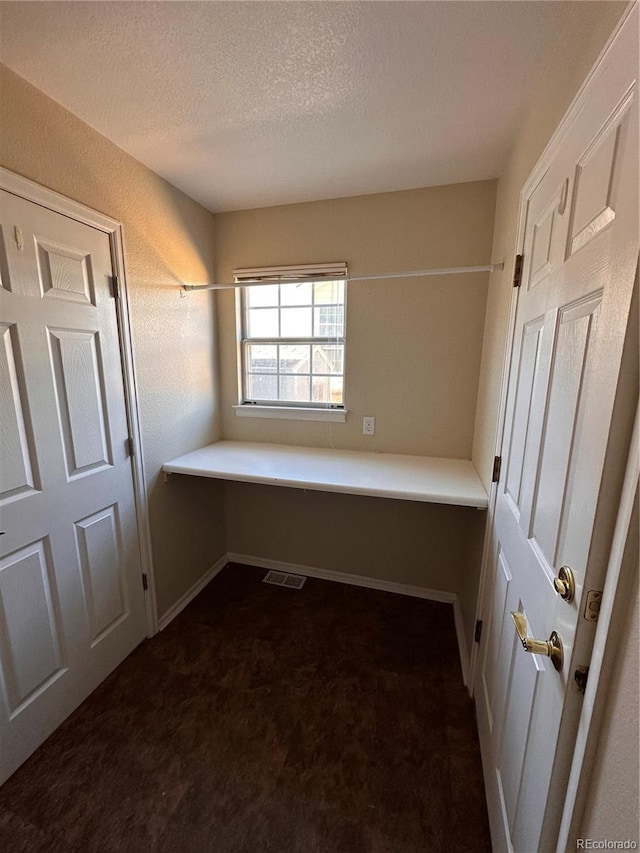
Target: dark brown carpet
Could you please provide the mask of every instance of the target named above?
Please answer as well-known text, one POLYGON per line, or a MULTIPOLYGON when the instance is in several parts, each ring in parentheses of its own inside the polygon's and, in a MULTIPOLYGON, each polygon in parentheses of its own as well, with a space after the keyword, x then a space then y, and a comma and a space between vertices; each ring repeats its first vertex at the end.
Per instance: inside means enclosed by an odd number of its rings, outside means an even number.
POLYGON ((490 850, 481 767, 471 701, 462 684, 451 606, 312 579, 299 592, 260 583, 265 570, 228 566, 166 630, 140 646, 0 790, 0 849, 8 853, 131 851, 141 853, 416 853, 490 850))

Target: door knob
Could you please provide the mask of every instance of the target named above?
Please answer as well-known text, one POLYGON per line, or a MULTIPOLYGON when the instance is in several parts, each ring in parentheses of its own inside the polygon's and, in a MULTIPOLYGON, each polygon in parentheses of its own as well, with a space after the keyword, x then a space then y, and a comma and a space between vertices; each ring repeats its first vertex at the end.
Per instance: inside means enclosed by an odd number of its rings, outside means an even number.
POLYGON ((553 581, 555 590, 565 601, 570 602, 574 599, 575 593, 575 581, 573 573, 569 566, 562 566, 559 571, 558 576, 553 581))
POLYGON ((543 641, 527 637, 527 627, 526 618, 522 612, 510 612, 516 628, 516 631, 525 651, 534 654, 542 655, 550 657, 552 664, 557 671, 562 670, 563 660, 563 646, 560 638, 556 631, 551 632, 549 640, 543 641))

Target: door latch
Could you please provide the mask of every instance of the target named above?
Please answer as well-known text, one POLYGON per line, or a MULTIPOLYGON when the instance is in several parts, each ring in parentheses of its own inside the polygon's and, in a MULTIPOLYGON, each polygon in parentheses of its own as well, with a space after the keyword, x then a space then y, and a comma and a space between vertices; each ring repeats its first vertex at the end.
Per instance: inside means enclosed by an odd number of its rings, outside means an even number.
POLYGON ((589 667, 587 666, 578 666, 574 673, 574 680, 577 686, 578 691, 581 693, 585 692, 588 679, 589 667))
POLYGON ((586 621, 597 622, 598 620, 603 595, 602 591, 594 590, 588 590, 586 597, 586 602, 584 610, 584 617, 586 621))

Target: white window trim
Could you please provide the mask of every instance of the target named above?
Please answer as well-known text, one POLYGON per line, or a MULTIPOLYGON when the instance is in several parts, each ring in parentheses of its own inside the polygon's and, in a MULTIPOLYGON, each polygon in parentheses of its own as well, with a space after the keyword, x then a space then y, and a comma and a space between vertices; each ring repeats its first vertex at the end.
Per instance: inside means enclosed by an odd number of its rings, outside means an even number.
MULTIPOLYGON (((236 331, 236 354, 238 401, 233 407, 237 417, 344 423, 348 413, 346 406, 346 388, 344 393, 342 406, 306 406, 299 404, 290 405, 277 403, 271 404, 248 402, 243 397, 244 370, 243 335, 244 313, 243 288, 238 288, 235 293, 236 331)), ((234 270, 234 281, 246 280, 248 286, 260 279, 274 283, 286 284, 288 279, 294 277, 325 278, 330 279, 347 278, 347 265, 343 263, 243 269, 234 270)), ((347 353, 346 332, 347 313, 345 288, 344 319, 344 348, 343 381, 346 373, 346 357, 347 353)))
POLYGON ((343 408, 312 408, 281 406, 283 405, 272 406, 248 403, 240 403, 233 406, 237 417, 283 419, 309 421, 345 423, 347 414, 347 410, 343 408))

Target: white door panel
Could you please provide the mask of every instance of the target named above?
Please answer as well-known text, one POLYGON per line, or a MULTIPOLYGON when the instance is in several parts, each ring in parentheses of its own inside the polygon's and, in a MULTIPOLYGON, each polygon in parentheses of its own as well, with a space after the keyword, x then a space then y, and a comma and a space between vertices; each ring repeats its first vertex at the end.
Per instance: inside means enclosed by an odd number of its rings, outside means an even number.
POLYGON ((511 452, 505 467, 505 494, 511 501, 512 509, 519 517, 522 497, 523 467, 530 436, 531 406, 535 380, 538 375, 538 361, 541 335, 544 329, 544 317, 538 317, 523 324, 518 359, 518 373, 514 396, 514 406, 510 433, 511 452))
POLYGON ((144 637, 146 625, 131 464, 127 454, 128 428, 116 311, 111 292, 112 259, 109 237, 102 232, 4 191, 2 195, 2 262, 0 384, 2 391, 2 463, 0 507, 4 534, 0 539, 0 654, 3 690, 1 779, 6 778, 144 637))
MULTIPOLYGON (((594 558, 609 532, 594 527, 599 498, 606 482, 605 462, 638 255, 638 133, 637 91, 626 60, 606 63, 592 85, 592 94, 559 143, 550 165, 526 201, 523 252, 523 276, 518 299, 505 418, 501 479, 496 490, 492 550, 494 563, 485 606, 486 627, 480 652, 476 699, 494 849, 527 853, 554 848, 570 751, 580 699, 571 677, 593 639, 593 626, 581 618, 585 580, 601 571, 594 558), (557 630, 564 648, 564 666, 557 672, 549 657, 527 654, 517 636, 511 614, 514 610, 526 615, 528 637, 544 640, 557 630), (557 596, 552 582, 563 565, 571 566, 576 578, 576 598, 569 603, 557 596), (579 642, 581 659, 574 661, 574 649, 579 642)), ((618 48, 630 55, 633 23, 618 48)))
POLYGON ((34 692, 47 682, 61 674, 64 668, 59 610, 54 601, 53 574, 49 547, 46 540, 38 540, 7 556, 0 564, 0 593, 2 600, 4 629, 0 638, 4 677, 10 715, 14 716, 34 692))
POLYGON ((59 424, 63 439, 67 478, 71 479, 114 464, 108 439, 109 432, 105 409, 104 376, 101 363, 100 343, 97 333, 92 331, 81 331, 47 327, 50 356, 53 367, 59 424))
POLYGON ((22 367, 20 361, 16 362, 16 352, 19 348, 17 337, 17 324, 0 323, 0 333, 2 340, 0 348, 0 398, 2 402, 0 417, 0 450, 2 461, 0 468, 0 504, 17 499, 26 494, 39 490, 39 478, 34 456, 32 437, 33 433, 29 412, 25 405, 26 397, 22 367))

